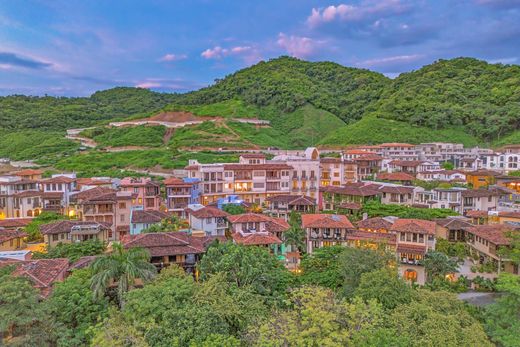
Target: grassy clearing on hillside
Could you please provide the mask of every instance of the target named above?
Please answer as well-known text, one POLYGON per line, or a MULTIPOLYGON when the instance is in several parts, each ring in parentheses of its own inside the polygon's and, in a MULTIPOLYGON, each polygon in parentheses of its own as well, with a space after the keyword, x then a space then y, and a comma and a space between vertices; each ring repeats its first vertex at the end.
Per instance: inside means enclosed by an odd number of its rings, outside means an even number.
POLYGON ((121 152, 109 152, 95 151, 62 158, 54 162, 44 161, 38 162, 41 164, 50 165, 59 170, 76 172, 80 177, 99 176, 121 177, 128 176, 128 170, 137 169, 149 169, 160 165, 164 169, 176 169, 185 167, 188 163, 188 159, 198 159, 201 163, 222 162, 234 162, 238 161, 238 155, 233 153, 191 152, 180 152, 163 149, 152 149, 150 150, 129 151, 121 152))
POLYGON ((271 111, 265 108, 262 109, 258 107, 250 105, 246 105, 242 100, 233 99, 205 105, 170 105, 163 110, 168 111, 188 111, 198 116, 218 116, 228 118, 269 118, 271 111))
POLYGON ((282 134, 277 130, 270 127, 266 127, 262 126, 258 127, 252 124, 243 123, 237 122, 227 122, 228 126, 237 134, 243 139, 254 144, 264 148, 268 147, 272 147, 287 148, 288 137, 282 134))
POLYGON ((170 147, 179 148, 211 147, 217 149, 222 147, 235 148, 246 148, 251 146, 237 136, 228 128, 218 123, 207 121, 200 124, 176 129, 169 143, 170 147))
POLYGON ((308 104, 293 112, 273 119, 272 126, 280 132, 292 148, 301 148, 315 145, 315 144, 335 130, 345 125, 343 121, 331 113, 323 110, 318 109, 308 104))
POLYGON ((109 146, 113 147, 128 146, 138 146, 157 147, 163 145, 163 137, 166 131, 165 126, 150 126, 140 125, 142 126, 128 127, 100 127, 92 129, 85 129, 80 135, 91 138, 101 146, 109 146))
POLYGON ((12 160, 22 160, 35 159, 64 154, 71 153, 77 150, 80 145, 75 142, 65 139, 65 134, 57 131, 47 131, 26 130, 22 131, 0 131, 0 157, 6 157, 12 160))
POLYGON ((416 127, 406 123, 392 120, 377 118, 373 116, 367 116, 357 122, 338 129, 319 142, 321 145, 336 146, 344 146, 354 144, 377 144, 387 142, 400 142, 415 143, 438 141, 462 143, 467 146, 474 146, 480 143, 477 139, 458 128, 435 130, 422 127, 416 127))
POLYGON ((516 131, 494 142, 493 145, 496 147, 503 146, 509 144, 520 144, 520 131, 516 131))

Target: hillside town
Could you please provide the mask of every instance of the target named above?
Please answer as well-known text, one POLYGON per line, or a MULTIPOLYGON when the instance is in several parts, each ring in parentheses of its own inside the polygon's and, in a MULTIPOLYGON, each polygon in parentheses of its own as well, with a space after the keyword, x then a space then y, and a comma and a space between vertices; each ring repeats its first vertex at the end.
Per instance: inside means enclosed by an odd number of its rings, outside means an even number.
POLYGON ((518 172, 520 146, 506 146, 498 152, 489 149, 469 148, 450 143, 432 143, 416 145, 401 143, 387 143, 375 146, 361 146, 333 152, 311 148, 299 151, 277 151, 276 155, 265 153, 241 153, 238 163, 203 163, 193 160, 177 175, 160 181, 147 177, 117 179, 105 177, 78 177, 73 173, 59 173, 44 177, 40 169, 24 169, 0 177, 0 263, 16 264, 18 275, 33 278, 43 297, 49 295, 55 282, 63 280, 72 269, 92 262, 96 256, 85 256, 73 263, 63 259, 32 259, 33 251, 44 252, 59 245, 98 240, 110 246, 117 242, 125 248, 140 247, 147 249, 151 255, 150 262, 160 269, 175 263, 196 277, 198 262, 213 241, 232 242, 240 245, 265 247, 293 272, 300 271, 300 258, 321 248, 336 245, 351 247, 382 247, 394 254, 400 276, 407 281, 422 285, 428 281, 423 261, 441 240, 464 245, 467 253, 457 272, 451 274, 453 281, 462 276, 471 280, 479 276, 492 279, 502 272, 520 275, 518 265, 502 255, 501 250, 510 247, 514 235, 520 232, 520 177, 507 174, 518 172), (448 212, 444 217, 406 218, 364 209, 371 204, 400 206, 403 210, 448 212), (62 216, 58 220, 40 224, 41 240, 29 240, 25 228, 41 216, 50 213, 62 216), (298 247, 283 235, 292 227, 294 213, 299 216, 297 227, 303 231, 305 247, 298 247), (154 227, 173 219, 179 226, 170 232, 154 232, 154 227), (482 274, 475 270, 487 265, 492 271, 482 274))

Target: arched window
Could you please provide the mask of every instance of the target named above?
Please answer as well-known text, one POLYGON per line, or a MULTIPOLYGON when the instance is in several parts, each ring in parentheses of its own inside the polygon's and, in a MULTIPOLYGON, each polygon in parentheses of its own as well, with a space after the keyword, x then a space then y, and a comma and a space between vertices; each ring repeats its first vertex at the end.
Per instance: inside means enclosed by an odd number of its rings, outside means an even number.
POLYGON ((417 280, 417 273, 416 271, 411 269, 407 269, 404 273, 404 276, 403 276, 406 281, 416 282, 417 280))
POLYGON ((27 213, 27 217, 33 217, 33 211, 32 210, 28 210, 27 213))

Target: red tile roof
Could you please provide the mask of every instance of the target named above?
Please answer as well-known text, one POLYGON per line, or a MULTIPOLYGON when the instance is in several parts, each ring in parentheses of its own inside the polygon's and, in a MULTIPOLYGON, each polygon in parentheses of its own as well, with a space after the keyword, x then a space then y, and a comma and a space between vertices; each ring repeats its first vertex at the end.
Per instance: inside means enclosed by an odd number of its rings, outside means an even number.
POLYGON ((380 147, 414 147, 416 146, 411 144, 405 143, 383 143, 378 146, 380 147))
POLYGON ((265 154, 261 153, 243 153, 239 155, 244 158, 264 158, 266 157, 265 154))
POLYGON ((227 216, 228 221, 233 224, 240 223, 252 223, 263 222, 267 222, 271 221, 271 218, 267 216, 261 214, 249 213, 244 213, 246 214, 232 215, 227 216))
POLYGON ((520 211, 502 211, 498 213, 499 217, 514 218, 520 218, 520 211))
POLYGON ((494 196, 507 195, 507 193, 504 193, 502 190, 498 189, 488 189, 483 188, 479 189, 470 189, 462 191, 462 197, 487 197, 494 196))
POLYGON ((332 186, 320 188, 323 191, 341 195, 362 196, 364 197, 369 196, 376 196, 380 194, 379 190, 378 192, 379 185, 370 184, 366 185, 354 184, 348 184, 343 186, 337 187, 332 186))
POLYGON ((187 209, 186 210, 187 212, 196 218, 200 219, 205 218, 229 217, 231 215, 230 214, 224 211, 212 206, 207 206, 197 210, 187 209))
POLYGON ((358 203, 352 202, 344 202, 339 205, 339 208, 355 210, 358 210, 362 208, 362 205, 358 203))
POLYGON ((107 187, 97 187, 79 192, 72 195, 71 197, 77 201, 88 200, 101 196, 111 193, 115 193, 116 191, 117 190, 107 187))
POLYGON ((40 290, 42 296, 47 297, 50 293, 54 282, 58 281, 65 276, 67 270, 69 265, 69 260, 65 258, 57 258, 53 259, 44 259, 24 261, 11 261, 13 260, 4 261, 0 260, 0 267, 8 265, 15 265, 16 267, 12 274, 15 276, 23 276, 27 278, 32 282, 34 287, 40 290))
POLYGON ((46 224, 42 225, 39 227, 42 234, 48 235, 66 233, 70 233, 73 226, 88 226, 92 225, 95 226, 99 226, 101 230, 106 229, 110 229, 111 224, 106 222, 86 221, 79 221, 64 220, 46 224))
POLYGON ((342 229, 355 228, 345 215, 321 214, 301 214, 302 222, 302 227, 305 228, 344 228, 342 229))
POLYGON ((194 183, 192 183, 186 182, 179 178, 173 177, 171 177, 164 180, 164 185, 169 186, 181 187, 185 187, 187 188, 192 187, 194 183))
POLYGON ((46 179, 45 179, 40 182, 44 183, 70 183, 75 181, 75 179, 65 176, 58 176, 46 179))
POLYGON ((0 228, 0 244, 2 244, 2 243, 13 239, 26 237, 28 235, 25 232, 17 229, 17 230, 6 229, 0 228))
POLYGON ((391 233, 366 232, 360 231, 355 231, 347 234, 347 240, 352 240, 380 242, 385 242, 389 244, 396 245, 396 235, 391 233))
POLYGON ((270 233, 254 233, 243 235, 239 233, 232 233, 233 240, 238 244, 247 245, 265 245, 276 244, 280 244, 283 242, 279 238, 274 235, 270 233))
POLYGON ((467 172, 466 175, 479 176, 500 176, 501 174, 500 172, 489 170, 477 170, 475 171, 467 172))
POLYGON ((476 210, 471 210, 466 212, 466 216, 473 218, 483 218, 488 217, 488 211, 476 210))
POLYGON ((43 174, 43 172, 42 170, 34 169, 26 169, 24 170, 18 171, 13 173, 14 175, 19 176, 28 176, 39 175, 43 174))
POLYGON ((267 163, 265 164, 224 164, 224 169, 227 170, 292 170, 293 168, 292 166, 285 164, 281 164, 267 163))
POLYGON ((414 181, 415 177, 406 173, 402 172, 399 172, 389 173, 384 172, 382 173, 377 174, 377 178, 381 180, 396 181, 414 181))
POLYGON ((510 237, 508 237, 508 233, 512 232, 515 233, 520 233, 520 228, 511 225, 505 224, 495 224, 491 225, 480 225, 468 227, 464 228, 465 231, 480 237, 496 245, 509 245, 511 241, 510 237))
POLYGON ((395 232, 409 232, 425 234, 434 235, 435 233, 435 226, 436 226, 435 222, 425 220, 417 219, 397 219, 394 223, 391 230, 395 232))
POLYGON ((380 191, 384 193, 388 193, 393 194, 391 193, 398 194, 412 194, 414 191, 414 187, 398 186, 383 186, 379 188, 379 192, 380 191))
POLYGON ((316 205, 316 201, 312 198, 307 196, 302 195, 298 195, 282 194, 283 195, 278 195, 272 196, 266 199, 267 201, 272 202, 284 203, 290 205, 297 205, 314 206, 316 205))
POLYGON ((173 255, 192 254, 200 254, 205 252, 204 243, 203 238, 194 237, 182 232, 164 232, 160 233, 147 233, 135 235, 124 235, 121 241, 125 248, 137 247, 141 247, 145 248, 149 251, 151 256, 156 257, 173 255))
POLYGON ((440 218, 434 220, 438 225, 446 228, 449 230, 461 230, 465 227, 473 226, 471 222, 470 224, 470 219, 454 218, 440 218))
POLYGON ((409 253, 422 255, 426 254, 426 246, 424 245, 416 245, 399 243, 397 245, 397 252, 400 253, 409 253))
POLYGON ((377 230, 383 229, 388 230, 392 227, 393 223, 381 217, 375 217, 359 221, 356 223, 358 228, 366 229, 377 230))
POLYGON ((282 218, 274 218, 272 216, 270 221, 266 223, 266 230, 269 232, 274 233, 283 232, 287 231, 290 227, 289 223, 284 219, 282 218))
POLYGON ((27 218, 13 218, 11 219, 6 219, 0 220, 0 227, 2 227, 8 229, 19 228, 27 226, 32 220, 33 219, 27 218))
POLYGON ((411 160, 394 160, 389 163, 389 164, 394 166, 409 167, 416 167, 423 163, 425 161, 411 160))
POLYGON ((131 223, 147 223, 145 224, 158 223, 162 221, 162 220, 170 217, 170 214, 161 211, 153 210, 133 210, 132 213, 131 223))

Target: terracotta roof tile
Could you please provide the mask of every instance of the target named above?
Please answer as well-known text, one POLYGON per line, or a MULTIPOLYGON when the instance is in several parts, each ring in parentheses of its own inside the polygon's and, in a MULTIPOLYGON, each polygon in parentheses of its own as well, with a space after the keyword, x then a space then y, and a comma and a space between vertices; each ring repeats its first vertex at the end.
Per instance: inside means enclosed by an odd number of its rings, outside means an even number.
POLYGON ((0 220, 0 227, 2 227, 8 229, 19 228, 27 226, 32 220, 33 219, 28 218, 12 218, 10 219, 6 219, 0 220))
POLYGON ((0 228, 0 244, 7 241, 18 238, 22 238, 27 236, 27 233, 21 230, 17 229, 16 230, 6 229, 0 228))
POLYGON ((467 232, 473 234, 482 238, 497 245, 509 245, 511 241, 507 234, 510 232, 520 233, 520 227, 518 227, 506 224, 495 224, 491 225, 480 225, 463 228, 467 232))
POLYGON ((406 244, 398 243, 397 246, 397 252, 400 253, 408 253, 424 255, 426 254, 426 246, 424 245, 418 245, 406 244))
POLYGON ((272 218, 272 216, 270 221, 266 223, 266 229, 267 231, 272 233, 283 232, 287 231, 290 227, 289 223, 284 219, 282 218, 272 218))
POLYGON ((274 235, 270 233, 252 233, 248 235, 243 235, 239 233, 232 233, 233 240, 238 244, 247 245, 265 245, 276 244, 280 244, 283 242, 279 238, 274 235))
POLYGON ((227 216, 227 218, 232 224, 239 223, 250 223, 263 222, 267 222, 271 221, 271 218, 262 214, 248 213, 244 213, 246 214, 232 215, 227 216))
POLYGON ((356 223, 358 228, 366 229, 377 230, 383 229, 388 230, 392 227, 393 223, 381 217, 375 217, 359 221, 356 223))
POLYGON ((433 235, 435 234, 435 222, 425 220, 417 219, 397 219, 394 223, 391 230, 395 232, 409 232, 426 234, 433 235))
POLYGON ((302 227, 305 228, 344 228, 342 229, 355 228, 345 215, 321 214, 301 214, 302 222, 302 227))
POLYGON ((224 164, 224 170, 292 170, 293 168, 292 166, 285 164, 270 163, 267 163, 263 164, 224 164))
POLYGON ((121 241, 125 248, 138 247, 147 248, 152 256, 164 256, 182 254, 197 254, 204 253, 205 250, 202 238, 193 237, 182 232, 163 232, 161 233, 147 233, 135 235, 124 235, 121 241))
POLYGON ((67 233, 71 232, 72 227, 77 226, 86 226, 90 225, 99 226, 103 229, 109 229, 111 225, 107 222, 85 221, 79 221, 64 220, 46 224, 42 225, 39 227, 42 234, 50 235, 54 234, 67 233))
POLYGON ((207 206, 197 210, 187 209, 186 210, 187 212, 196 218, 200 219, 205 218, 229 217, 231 215, 230 214, 224 211, 212 206, 207 206))
POLYGON ((484 218, 488 217, 488 211, 476 210, 469 210, 471 211, 467 211, 466 214, 467 217, 476 218, 484 218))
POLYGON ((283 195, 278 195, 272 196, 266 199, 267 201, 272 202, 284 203, 290 205, 296 205, 315 206, 316 204, 315 200, 313 198, 306 196, 302 195, 298 195, 282 194, 283 195))
POLYGON ((366 232, 360 231, 355 231, 347 234, 347 240, 371 241, 378 242, 385 242, 389 244, 396 245, 396 235, 391 233, 366 232))
POLYGON ((440 218, 434 220, 437 225, 447 228, 449 230, 461 230, 465 227, 472 226, 472 224, 469 219, 464 218, 440 218))
POLYGON ((406 173, 402 172, 387 173, 386 172, 377 174, 377 178, 380 180, 397 181, 414 181, 415 177, 406 173))
POLYGON ((131 223, 144 223, 148 224, 153 223, 158 223, 162 221, 162 220, 170 217, 171 216, 167 213, 161 211, 153 210, 135 210, 133 211, 132 212, 132 216, 131 223))

